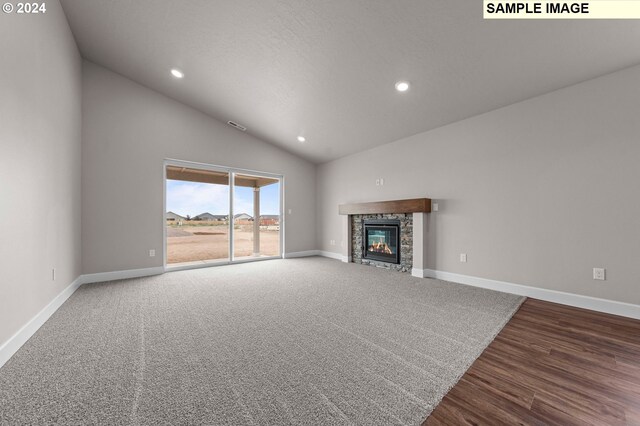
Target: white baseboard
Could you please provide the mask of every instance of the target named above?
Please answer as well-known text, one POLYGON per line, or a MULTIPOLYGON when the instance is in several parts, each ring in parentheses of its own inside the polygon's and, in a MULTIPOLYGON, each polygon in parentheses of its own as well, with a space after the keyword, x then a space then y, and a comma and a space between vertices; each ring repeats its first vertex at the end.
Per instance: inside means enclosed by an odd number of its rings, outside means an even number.
POLYGON ((349 262, 351 261, 351 257, 344 256, 338 253, 331 252, 327 251, 323 251, 321 250, 317 252, 319 256, 330 258, 342 261, 343 262, 349 262))
POLYGON ((308 250, 306 251, 305 251, 285 253, 284 256, 285 259, 296 258, 304 257, 317 256, 321 253, 320 252, 319 250, 308 250))
POLYGON ((81 275, 59 294, 37 314, 11 337, 0 346, 0 367, 2 367, 29 339, 56 311, 82 284, 81 275))
POLYGON ((154 267, 150 268, 136 269, 118 271, 87 274, 81 276, 82 284, 86 284, 100 282, 148 276, 163 274, 165 272, 163 267, 154 267))
POLYGON ((412 269, 412 275, 415 276, 429 278, 433 278, 514 294, 580 308, 637 319, 640 319, 640 305, 636 305, 628 303, 558 291, 540 288, 500 281, 453 273, 427 269, 422 270, 418 269, 412 269))

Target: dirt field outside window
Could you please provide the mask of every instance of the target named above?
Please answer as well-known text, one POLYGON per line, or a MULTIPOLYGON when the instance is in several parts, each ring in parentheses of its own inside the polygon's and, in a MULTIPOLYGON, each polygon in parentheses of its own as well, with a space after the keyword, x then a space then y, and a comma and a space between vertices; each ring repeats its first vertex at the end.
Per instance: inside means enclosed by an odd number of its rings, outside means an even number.
MULTIPOLYGON (((167 264, 171 264, 202 261, 223 260, 229 258, 228 248, 229 244, 229 227, 225 222, 218 223, 186 221, 180 226, 174 223, 167 224, 167 264)), ((253 255, 253 224, 245 224, 235 225, 234 232, 234 254, 236 258, 253 255)), ((278 226, 261 226, 260 237, 260 256, 278 256, 280 252, 278 226)))

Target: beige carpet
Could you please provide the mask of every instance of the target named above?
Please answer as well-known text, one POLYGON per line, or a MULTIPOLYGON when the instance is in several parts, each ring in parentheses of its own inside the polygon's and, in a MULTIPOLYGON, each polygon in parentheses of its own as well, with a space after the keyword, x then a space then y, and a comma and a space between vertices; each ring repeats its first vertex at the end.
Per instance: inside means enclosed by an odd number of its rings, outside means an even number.
POLYGON ((320 258, 309 258, 260 262, 170 273, 159 276, 82 286, 0 371, 0 424, 113 424, 126 425, 149 424, 277 425, 420 424, 510 318, 522 301, 521 297, 436 280, 420 279, 396 272, 320 258))

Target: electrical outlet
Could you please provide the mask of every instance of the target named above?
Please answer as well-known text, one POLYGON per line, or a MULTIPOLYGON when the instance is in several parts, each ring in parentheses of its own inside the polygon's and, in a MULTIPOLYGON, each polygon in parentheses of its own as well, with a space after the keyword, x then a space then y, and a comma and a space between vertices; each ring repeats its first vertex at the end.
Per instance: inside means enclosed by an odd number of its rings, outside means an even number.
POLYGON ((465 263, 467 262, 467 254, 463 253, 461 254, 460 255, 460 262, 465 263))
POLYGON ((376 182, 376 186, 380 186, 380 179, 376 179, 375 184, 376 182))
POLYGON ((432 203, 432 211, 437 212, 439 208, 438 203, 432 203))
POLYGON ((150 249, 149 252, 149 257, 155 257, 155 249, 150 249))
POLYGON ((606 279, 605 272, 606 272, 605 268, 593 268, 593 279, 596 280, 604 280, 606 279))
POLYGON ((54 267, 52 270, 52 281, 55 281, 56 279, 56 270, 54 267))
POLYGON ((384 184, 384 179, 382 178, 380 178, 380 185, 383 186, 384 184))

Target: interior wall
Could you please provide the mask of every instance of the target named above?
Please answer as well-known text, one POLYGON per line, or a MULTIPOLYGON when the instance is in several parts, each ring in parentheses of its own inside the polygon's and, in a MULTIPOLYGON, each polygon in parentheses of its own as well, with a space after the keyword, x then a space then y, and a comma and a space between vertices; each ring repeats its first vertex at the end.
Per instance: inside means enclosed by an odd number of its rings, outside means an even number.
POLYGON ((80 200, 81 106, 81 58, 58 0, 48 1, 46 14, 32 15, 1 14, 0 20, 0 143, 0 221, 2 225, 0 251, 0 346, 32 318, 78 277, 81 271, 80 200), (53 281, 53 268, 57 275, 53 281))
MULTIPOLYGON (((168 158, 281 174, 285 175, 285 252, 290 253, 315 249, 315 165, 240 131, 93 63, 85 61, 83 65, 83 138, 82 164, 83 170, 82 193, 83 216, 82 220, 83 270, 85 274, 162 266, 163 226, 163 159, 168 158), (149 249, 156 249, 157 257, 149 257, 149 249)), ((239 117, 229 117, 241 122, 239 117)))
POLYGON ((638 256, 640 252, 640 198, 637 191, 640 178, 640 66, 636 66, 354 155, 321 165, 317 172, 317 202, 319 215, 318 242, 320 250, 339 253, 342 235, 337 205, 343 203, 423 197, 429 197, 439 204, 439 211, 428 215, 426 268, 631 303, 640 304, 638 256), (604 267, 607 271, 606 281, 593 281, 593 267, 604 267), (468 254, 468 263, 459 262, 460 253, 468 254), (384 186, 375 186, 377 178, 384 178, 384 186))

